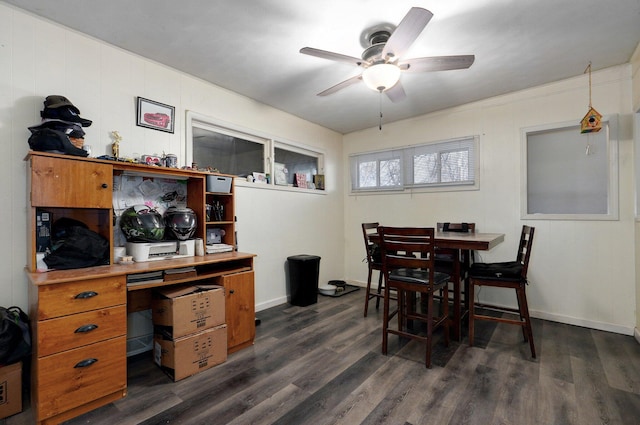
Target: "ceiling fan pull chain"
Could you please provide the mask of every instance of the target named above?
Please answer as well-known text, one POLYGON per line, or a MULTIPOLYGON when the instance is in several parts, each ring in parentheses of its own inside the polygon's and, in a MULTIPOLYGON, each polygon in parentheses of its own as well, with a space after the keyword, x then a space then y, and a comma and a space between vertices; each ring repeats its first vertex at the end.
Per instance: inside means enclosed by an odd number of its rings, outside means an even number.
POLYGON ((379 129, 381 132, 382 128, 382 116, 383 118, 382 109, 382 90, 379 90, 379 129))

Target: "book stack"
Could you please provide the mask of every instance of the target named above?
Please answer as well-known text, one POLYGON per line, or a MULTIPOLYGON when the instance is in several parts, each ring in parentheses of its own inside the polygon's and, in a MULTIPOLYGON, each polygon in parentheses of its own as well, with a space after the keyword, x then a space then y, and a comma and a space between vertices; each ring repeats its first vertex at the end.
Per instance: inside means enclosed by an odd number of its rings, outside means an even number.
POLYGON ((228 252, 233 251, 233 246, 231 245, 219 243, 217 244, 210 244, 206 245, 206 253, 209 254, 228 252))

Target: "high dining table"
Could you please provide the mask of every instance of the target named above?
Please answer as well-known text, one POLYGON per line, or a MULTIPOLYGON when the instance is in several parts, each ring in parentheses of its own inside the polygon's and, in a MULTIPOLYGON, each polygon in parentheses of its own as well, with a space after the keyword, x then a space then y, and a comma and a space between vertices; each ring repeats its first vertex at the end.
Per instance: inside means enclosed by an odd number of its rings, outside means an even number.
MULTIPOLYGON (((474 251, 488 251, 504 241, 504 234, 500 233, 492 233, 470 232, 466 233, 458 232, 452 232, 436 231, 435 236, 435 242, 436 248, 446 248, 456 250, 457 255, 454 255, 453 270, 451 277, 454 288, 452 323, 452 336, 455 340, 460 341, 462 334, 462 318, 464 313, 462 307, 461 298, 460 265, 460 252, 465 250, 474 251)), ((378 235, 375 234, 370 236, 371 242, 378 243, 379 239, 378 235)))

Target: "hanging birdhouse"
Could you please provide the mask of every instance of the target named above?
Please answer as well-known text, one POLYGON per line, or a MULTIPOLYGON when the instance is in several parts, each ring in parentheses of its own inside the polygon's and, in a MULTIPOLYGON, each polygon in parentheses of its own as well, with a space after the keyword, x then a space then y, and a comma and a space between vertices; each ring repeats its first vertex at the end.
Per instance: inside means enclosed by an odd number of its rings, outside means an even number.
POLYGON ((592 107, 591 98, 591 62, 586 68, 584 73, 588 73, 589 77, 589 109, 587 113, 581 121, 581 133, 586 133, 597 132, 601 130, 602 126, 601 121, 602 117, 603 116, 592 107))
POLYGON ((601 118, 602 120, 602 115, 598 112, 592 107, 590 107, 587 113, 581 121, 581 133, 585 133, 596 132, 600 131, 602 127, 601 118))

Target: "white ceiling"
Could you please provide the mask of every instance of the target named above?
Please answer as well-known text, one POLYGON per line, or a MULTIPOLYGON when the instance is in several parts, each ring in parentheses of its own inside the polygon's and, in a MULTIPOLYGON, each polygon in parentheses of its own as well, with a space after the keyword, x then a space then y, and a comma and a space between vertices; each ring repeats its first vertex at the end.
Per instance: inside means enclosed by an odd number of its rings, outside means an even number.
POLYGON ((11 4, 117 46, 341 133, 378 126, 380 105, 386 123, 583 74, 590 61, 593 71, 628 62, 640 40, 640 0, 393 0, 332 0, 312 1, 290 0, 72 0, 6 0, 11 4), (301 54, 299 49, 306 46, 357 57, 362 55, 361 35, 366 29, 383 22, 396 26, 413 5, 426 8, 435 15, 406 54, 404 59, 436 55, 475 55, 475 62, 470 69, 424 73, 403 73, 401 80, 408 97, 400 103, 392 103, 360 82, 327 97, 317 97, 317 93, 359 73, 360 69, 350 65, 301 54))

